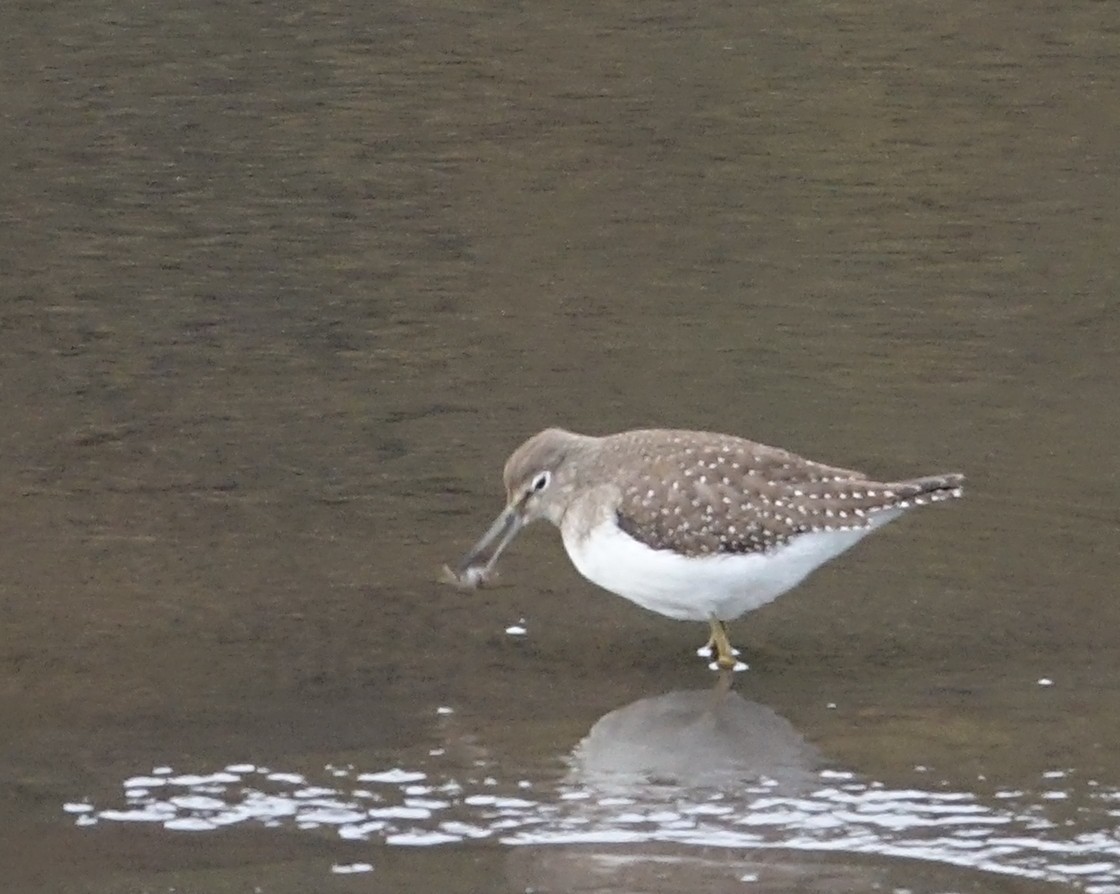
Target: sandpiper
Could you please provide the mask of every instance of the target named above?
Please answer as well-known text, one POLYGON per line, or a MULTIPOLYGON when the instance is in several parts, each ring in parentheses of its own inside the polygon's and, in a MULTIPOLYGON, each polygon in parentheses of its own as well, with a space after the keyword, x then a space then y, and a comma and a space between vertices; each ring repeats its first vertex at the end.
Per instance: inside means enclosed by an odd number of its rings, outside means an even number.
POLYGON ((641 606, 671 618, 709 622, 711 635, 699 654, 716 657, 712 667, 744 669, 727 636, 726 623, 773 600, 802 581, 812 571, 913 506, 962 496, 962 474, 945 474, 891 482, 874 481, 859 472, 818 463, 783 450, 729 435, 682 430, 634 430, 597 438, 550 427, 529 439, 514 451, 503 468, 508 504, 485 534, 448 576, 452 583, 473 587, 488 580, 499 555, 526 523, 546 518, 559 528, 566 551, 579 572, 590 581, 641 606))

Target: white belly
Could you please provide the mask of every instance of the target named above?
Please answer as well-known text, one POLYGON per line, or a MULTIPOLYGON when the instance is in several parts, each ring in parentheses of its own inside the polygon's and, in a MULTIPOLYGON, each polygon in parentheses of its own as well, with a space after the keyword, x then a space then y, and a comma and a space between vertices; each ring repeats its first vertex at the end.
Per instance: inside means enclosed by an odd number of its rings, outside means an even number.
POLYGON ((627 535, 610 521, 602 521, 584 538, 562 528, 563 543, 576 568, 586 579, 649 610, 680 620, 731 620, 770 602, 799 583, 814 570, 902 512, 879 512, 871 526, 847 531, 822 531, 798 535, 787 545, 763 554, 685 557, 667 550, 654 550, 627 535))

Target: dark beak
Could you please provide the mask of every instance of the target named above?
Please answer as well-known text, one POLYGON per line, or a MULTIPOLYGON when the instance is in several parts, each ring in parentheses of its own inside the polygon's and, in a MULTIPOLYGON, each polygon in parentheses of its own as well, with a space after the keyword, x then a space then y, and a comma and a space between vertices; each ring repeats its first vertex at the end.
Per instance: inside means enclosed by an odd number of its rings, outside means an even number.
POLYGON ((488 578, 501 553, 524 525, 519 505, 511 504, 505 508, 478 542, 462 559, 452 574, 456 583, 472 587, 485 582, 488 578))

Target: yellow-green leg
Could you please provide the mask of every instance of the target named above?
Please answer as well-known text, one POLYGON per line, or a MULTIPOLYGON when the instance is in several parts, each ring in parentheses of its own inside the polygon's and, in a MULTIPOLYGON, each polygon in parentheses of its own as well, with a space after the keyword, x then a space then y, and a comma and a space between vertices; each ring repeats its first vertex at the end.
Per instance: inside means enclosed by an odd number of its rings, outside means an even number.
POLYGON ((729 640, 726 623, 713 617, 710 621, 711 634, 708 642, 704 648, 708 655, 713 656, 717 665, 720 669, 728 670, 736 668, 738 651, 733 648, 729 640))

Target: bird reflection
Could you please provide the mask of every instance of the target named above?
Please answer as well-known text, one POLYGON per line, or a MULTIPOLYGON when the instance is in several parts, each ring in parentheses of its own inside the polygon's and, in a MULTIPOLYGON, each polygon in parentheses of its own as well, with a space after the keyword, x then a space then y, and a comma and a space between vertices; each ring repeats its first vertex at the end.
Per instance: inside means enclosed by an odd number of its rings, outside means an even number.
POLYGON ((751 890, 785 894, 803 890, 870 890, 879 873, 868 866, 831 858, 825 863, 810 855, 760 847, 766 834, 751 823, 751 814, 777 799, 796 799, 819 787, 822 756, 781 715, 733 691, 726 671, 712 689, 676 691, 644 698, 602 716, 572 752, 559 811, 547 824, 514 839, 523 844, 548 844, 544 847, 513 848, 506 862, 509 890, 672 892, 686 890, 741 891, 749 881, 751 890))
POLYGON ((823 762, 819 754, 786 720, 764 705, 748 700, 731 688, 730 675, 724 672, 713 689, 681 690, 639 700, 602 716, 572 753, 570 781, 603 790, 612 789, 640 795, 647 785, 716 790, 729 793, 741 787, 767 782, 780 788, 783 794, 792 794, 818 783, 816 772, 823 762))

